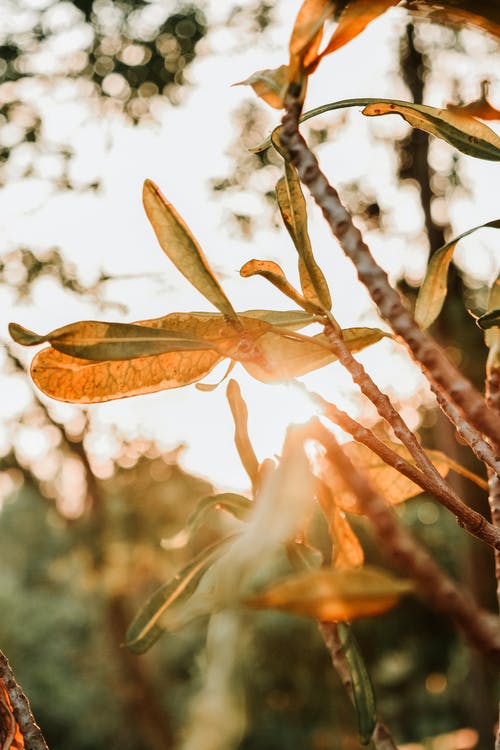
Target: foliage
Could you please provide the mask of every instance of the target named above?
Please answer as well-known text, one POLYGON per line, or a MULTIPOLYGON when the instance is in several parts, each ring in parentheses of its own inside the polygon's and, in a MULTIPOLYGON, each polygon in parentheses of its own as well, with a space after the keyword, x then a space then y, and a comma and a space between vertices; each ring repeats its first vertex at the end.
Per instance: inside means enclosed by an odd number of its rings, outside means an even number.
MULTIPOLYGON (((251 484, 249 496, 208 492, 182 524, 182 531, 165 539, 167 549, 196 541, 212 511, 223 511, 236 518, 232 535, 220 533, 157 588, 136 614, 127 632, 126 645, 138 654, 148 650, 163 634, 181 631, 202 617, 207 623, 203 676, 186 710, 186 724, 181 741, 182 750, 230 750, 244 741, 248 718, 241 686, 246 647, 259 620, 252 610, 280 610, 316 620, 344 688, 356 712, 359 741, 382 749, 396 747, 379 715, 367 664, 352 632, 352 621, 383 615, 397 605, 403 595, 417 593, 460 628, 472 644, 496 662, 500 654, 500 629, 490 614, 479 608, 399 521, 393 508, 426 491, 453 513, 465 530, 495 551, 500 575, 500 524, 498 394, 498 278, 493 284, 489 305, 477 319, 492 353, 484 364, 489 396, 486 401, 424 331, 439 317, 446 295, 446 278, 457 241, 480 228, 499 228, 499 218, 468 230, 439 248, 430 260, 413 317, 370 254, 355 226, 298 130, 299 122, 332 110, 361 105, 365 116, 400 114, 408 124, 442 140, 469 157, 499 161, 500 141, 496 133, 462 106, 459 112, 396 99, 348 99, 301 114, 309 79, 324 58, 346 44, 396 2, 305 0, 291 32, 288 63, 276 69, 260 71, 245 81, 267 104, 286 111, 281 122, 259 150, 273 148, 282 159, 284 172, 275 189, 280 214, 297 253, 300 291, 291 284, 277 263, 252 258, 240 270, 241 277, 261 275, 295 304, 294 310, 235 310, 187 224, 151 180, 144 182, 143 205, 162 250, 184 276, 219 312, 168 313, 160 318, 132 323, 80 321, 41 335, 12 322, 9 332, 18 345, 50 344, 35 355, 30 372, 35 383, 46 396, 73 403, 95 403, 198 383, 223 360, 229 360, 228 373, 237 362, 252 376, 266 383, 293 379, 339 361, 377 411, 384 425, 364 425, 313 393, 320 412, 355 438, 342 447, 320 419, 289 427, 281 456, 259 463, 248 434, 248 410, 236 380, 229 380, 227 394, 234 422, 236 447, 251 484), (385 338, 405 346, 425 374, 445 415, 488 470, 489 483, 438 450, 425 450, 386 394, 382 393, 353 355, 385 338), (330 284, 313 255, 302 183, 308 188, 345 253, 351 258, 391 332, 379 327, 341 328, 333 316, 330 284), (489 491, 492 524, 462 500, 446 477, 450 469, 489 491), (338 21, 330 37, 321 45, 331 19, 338 21), (405 578, 387 568, 387 557, 405 578)), ((465 19, 497 34, 495 10, 473 15, 467 4, 444 3, 430 9, 441 21, 456 24, 465 19)), ((405 3, 419 15, 420 3, 405 3)))

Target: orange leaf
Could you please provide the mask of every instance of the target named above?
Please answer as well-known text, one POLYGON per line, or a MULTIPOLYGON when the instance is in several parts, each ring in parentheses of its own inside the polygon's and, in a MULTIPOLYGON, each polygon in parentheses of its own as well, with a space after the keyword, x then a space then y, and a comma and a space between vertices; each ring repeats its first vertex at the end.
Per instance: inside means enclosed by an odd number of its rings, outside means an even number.
POLYGON ((247 85, 251 86, 257 96, 274 108, 279 109, 284 108, 284 98, 288 82, 288 66, 282 65, 275 69, 265 69, 256 72, 246 79, 233 85, 247 85))
POLYGON ((305 70, 317 57, 317 51, 321 42, 324 24, 327 18, 334 14, 336 3, 331 0, 304 0, 295 21, 289 43, 290 57, 290 66, 295 74, 296 70, 305 70))
POLYGON ((319 56, 320 59, 343 46, 363 31, 369 23, 382 14, 390 7, 398 4, 399 0, 353 0, 346 5, 340 16, 339 22, 328 44, 319 56))

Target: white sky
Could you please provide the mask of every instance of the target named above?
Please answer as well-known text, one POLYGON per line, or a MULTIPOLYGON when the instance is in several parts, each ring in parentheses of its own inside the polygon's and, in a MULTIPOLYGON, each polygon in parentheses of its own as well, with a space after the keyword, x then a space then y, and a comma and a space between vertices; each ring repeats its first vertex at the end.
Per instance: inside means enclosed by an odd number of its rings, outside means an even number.
MULTIPOLYGON (((224 218, 237 199, 226 193, 214 200, 208 185, 210 178, 226 175, 232 164, 225 152, 235 136, 231 113, 253 93, 244 87, 230 87, 258 69, 275 67, 286 61, 287 40, 299 1, 283 0, 276 3, 281 21, 264 40, 253 39, 248 48, 235 45, 233 34, 221 28, 209 35, 187 75, 193 84, 179 107, 164 107, 154 128, 131 128, 115 117, 89 119, 88 102, 75 99, 70 84, 33 91, 39 102, 43 98, 45 136, 68 139, 76 154, 72 169, 82 180, 100 177, 101 191, 52 193, 48 183, 36 178, 11 181, 0 192, 0 240, 2 252, 24 245, 34 248, 61 247, 65 257, 76 265, 83 280, 92 280, 101 268, 112 274, 161 272, 164 283, 139 280, 110 283, 108 295, 130 308, 125 320, 140 320, 182 310, 210 310, 209 304, 184 280, 159 248, 141 207, 141 184, 147 176, 155 181, 184 218, 202 246, 237 309, 256 307, 289 308, 287 302, 262 279, 241 280, 237 271, 251 257, 269 258, 281 263, 294 282, 297 278, 295 252, 285 231, 271 232, 262 225, 250 242, 231 235, 224 218)), ((184 466, 224 487, 245 487, 248 483, 237 458, 232 439, 233 428, 223 386, 212 393, 201 393, 191 387, 91 407, 93 418, 105 429, 116 424, 126 435, 154 437, 170 448, 185 441, 184 466)), ((377 258, 394 274, 409 270, 421 275, 425 260, 422 243, 415 240, 421 224, 411 189, 395 185, 385 144, 368 136, 405 133, 406 126, 397 118, 367 119, 352 111, 348 139, 322 145, 318 153, 334 184, 360 178, 383 188, 387 205, 396 205, 388 238, 372 231, 367 236, 377 258)), ((395 8, 372 24, 358 39, 325 60, 310 84, 307 108, 345 97, 408 97, 394 73, 398 41, 407 17, 395 8)), ((279 452, 287 422, 307 419, 310 407, 293 386, 264 386, 249 379, 238 366, 234 371, 250 407, 250 431, 260 458, 279 452)), ((81 318, 118 319, 114 312, 98 313, 87 300, 68 297, 49 279, 37 284, 32 304, 12 308, 12 296, 0 290, 1 334, 7 338, 6 325, 12 319, 41 333, 81 318)), ((356 285, 351 267, 342 257, 314 207, 310 207, 310 231, 317 256, 331 282, 335 313, 343 325, 377 324, 364 291, 356 285)), ((464 168, 473 190, 449 210, 456 232, 499 216, 498 165, 467 158, 464 168)), ((395 369, 402 399, 415 388, 414 369, 403 356, 388 357, 393 345, 383 342, 364 355, 381 383, 392 389, 395 369)), ((477 70, 463 69, 471 78, 471 98, 477 95, 484 72, 492 82, 490 99, 500 107, 500 61, 481 46, 485 38, 468 31, 466 40, 477 60, 477 70)), ((495 232, 488 230, 463 243, 458 254, 477 274, 491 276, 500 264, 495 232)), ((347 376, 331 366, 306 378, 305 382, 342 406, 355 404, 347 376)), ((212 0, 206 4, 209 24, 224 18, 233 0, 212 0)), ((435 81, 428 103, 443 107, 450 93, 435 81)), ((238 199, 248 213, 258 216, 261 208, 250 193, 238 199)), ((447 74, 458 65, 455 53, 443 53, 440 63, 447 74)), ((98 450, 112 452, 112 441, 100 441, 98 450)), ((446 145, 438 144, 435 158, 451 152, 446 145)), ((269 125, 278 122, 279 112, 269 110, 269 125)), ((12 413, 12 399, 7 399, 2 413, 12 413)), ((33 353, 18 351, 27 361, 33 353)))

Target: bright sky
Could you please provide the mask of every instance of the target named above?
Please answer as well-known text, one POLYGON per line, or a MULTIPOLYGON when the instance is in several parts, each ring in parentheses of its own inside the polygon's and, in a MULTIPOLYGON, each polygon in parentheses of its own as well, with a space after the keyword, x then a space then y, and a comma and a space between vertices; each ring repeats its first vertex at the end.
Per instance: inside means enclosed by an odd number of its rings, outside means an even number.
MULTIPOLYGON (((242 210, 259 218, 263 208, 253 193, 213 197, 208 180, 226 175, 232 166, 226 151, 234 138, 233 112, 253 93, 244 87, 230 87, 258 69, 275 67, 286 61, 286 42, 300 1, 280 0, 276 4, 280 21, 263 40, 253 38, 248 46, 235 43, 233 34, 221 27, 209 34, 187 75, 193 83, 181 106, 158 109, 156 126, 134 129, 115 117, 89 117, 89 102, 76 98, 71 84, 63 83, 32 90, 43 104, 45 136, 56 140, 67 139, 76 153, 71 170, 83 180, 101 178, 101 191, 53 193, 47 180, 26 178, 9 182, 0 192, 0 235, 3 252, 23 245, 40 249, 58 245, 87 282, 103 270, 110 274, 156 273, 157 279, 109 282, 107 296, 128 305, 127 321, 158 317, 172 311, 210 310, 209 304, 186 282, 160 250, 141 206, 141 186, 146 176, 154 180, 183 217, 199 241, 237 309, 264 307, 286 309, 290 305, 262 279, 241 279, 237 271, 249 258, 268 258, 281 263, 293 283, 297 278, 295 252, 285 231, 275 232, 262 225, 249 242, 233 234, 225 218, 230 210, 242 210)), ((221 487, 247 487, 232 440, 233 427, 223 387, 204 394, 191 387, 90 407, 99 439, 88 445, 103 457, 116 449, 111 435, 115 424, 125 435, 157 438, 168 449, 183 441, 188 445, 182 460, 187 469, 205 475, 221 487)), ((324 143, 317 151, 334 185, 361 178, 382 192, 386 205, 393 207, 386 237, 373 231, 366 235, 377 258, 393 274, 404 272, 418 278, 424 268, 425 250, 414 190, 394 183, 393 162, 381 137, 407 132, 400 118, 366 119, 355 111, 348 115, 350 125, 337 142, 324 143)), ((307 108, 343 98, 375 96, 407 99, 407 93, 395 74, 399 40, 407 17, 395 8, 372 24, 359 38, 324 61, 310 85, 307 108)), ((264 386, 249 379, 238 366, 234 371, 250 407, 250 432, 260 458, 279 452, 287 423, 307 419, 312 407, 294 386, 264 386)), ((12 307, 12 295, 0 288, 2 335, 10 319, 42 333, 81 318, 119 319, 115 311, 97 312, 90 301, 67 296, 49 279, 36 284, 32 304, 12 307)), ((310 232, 317 257, 331 283, 335 313, 342 325, 377 325, 372 308, 314 207, 310 209, 310 232)), ((467 157, 463 167, 472 188, 450 207, 455 232, 498 217, 498 166, 467 157)), ((500 105, 500 59, 489 56, 483 37, 471 31, 463 34, 468 60, 451 51, 443 52, 439 61, 443 74, 470 75, 470 98, 477 97, 481 79, 491 79, 490 99, 500 105), (475 58, 477 67, 471 74, 470 59, 475 58)), ((405 399, 416 389, 415 370, 402 354, 389 355, 396 347, 383 341, 361 357, 372 368, 378 381, 405 399)), ((471 271, 484 279, 499 271, 500 258, 493 231, 489 230, 462 244, 458 255, 471 271)), ((333 364, 303 381, 344 407, 357 408, 348 377, 333 364)), ((233 0, 211 0, 205 5, 209 26, 224 18, 233 0)), ((430 86, 428 103, 443 107, 450 93, 435 76, 430 86)), ((4 418, 23 408, 24 398, 18 386, 1 408, 4 418)), ((444 144, 433 146, 434 159, 448 159, 452 151, 444 144)), ((279 112, 268 109, 269 127, 278 122, 279 112)), ((55 414, 71 414, 74 408, 60 405, 55 414)), ((32 353, 19 350, 19 355, 29 362, 32 353)))

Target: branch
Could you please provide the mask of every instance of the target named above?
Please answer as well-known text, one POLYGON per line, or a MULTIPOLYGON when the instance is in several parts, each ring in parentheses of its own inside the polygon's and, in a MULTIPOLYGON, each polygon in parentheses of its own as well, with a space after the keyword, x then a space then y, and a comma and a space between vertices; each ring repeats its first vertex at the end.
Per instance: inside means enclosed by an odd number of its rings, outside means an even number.
MULTIPOLYGON (((353 380, 360 388, 363 393, 375 406, 379 414, 391 426, 395 433, 411 454, 420 470, 414 481, 432 494, 457 517, 458 523, 471 534, 496 549, 500 551, 500 529, 493 526, 480 514, 467 506, 443 478, 428 457, 414 434, 408 427, 387 396, 376 385, 360 363, 356 360, 333 325, 326 322, 325 331, 333 351, 341 363, 349 372, 353 380)), ((411 464, 400 464, 397 469, 406 475, 411 464)), ((375 452, 379 453, 381 441, 376 442, 370 437, 371 442, 376 448, 375 452)), ((394 459, 389 456, 389 464, 394 466, 394 459)), ((384 459, 387 455, 386 447, 384 459)))
MULTIPOLYGON (((13 715, 23 737, 26 750, 49 750, 41 731, 36 723, 30 707, 28 699, 15 679, 14 674, 5 655, 0 650, 0 687, 3 686, 8 696, 13 715)), ((10 743, 7 747, 14 747, 10 743)))
POLYGON ((495 618, 477 607, 476 603, 463 593, 453 581, 444 574, 429 555, 399 524, 396 516, 383 497, 376 492, 366 478, 356 470, 332 434, 317 419, 307 436, 320 442, 326 448, 326 456, 336 468, 346 485, 356 496, 363 513, 370 519, 384 550, 388 552, 399 567, 414 580, 418 591, 439 611, 451 618, 471 643, 475 645, 485 656, 500 663, 500 629, 495 618))
POLYGON ((494 443, 500 445, 500 421, 497 414, 488 408, 483 398, 472 385, 455 367, 438 344, 427 334, 420 329, 398 293, 390 284, 386 273, 378 266, 362 238, 360 231, 354 226, 352 218, 341 203, 338 193, 329 183, 319 167, 318 161, 305 142, 298 129, 301 105, 290 92, 286 100, 286 112, 283 118, 280 139, 299 175, 302 182, 307 186, 346 255, 354 262, 360 280, 367 288, 381 315, 406 344, 410 354, 436 389, 446 394, 457 406, 471 424, 480 432, 490 437, 494 443))
MULTIPOLYGON (((500 529, 500 471, 495 472, 490 470, 488 473, 489 491, 489 502, 492 520, 493 524, 500 529)), ((486 382, 486 399, 491 408, 500 412, 500 369, 493 368, 488 371, 486 382)), ((497 584, 497 597, 500 610, 500 550, 495 550, 495 568, 497 584)), ((499 738, 500 736, 500 726, 499 728, 499 738)), ((498 459, 496 463, 500 463, 498 459)))
MULTIPOLYGON (((337 673, 346 692, 352 704, 355 705, 355 701, 350 668, 346 657, 338 631, 337 623, 331 622, 318 622, 318 627, 331 658, 332 664, 337 673)), ((388 730, 381 722, 377 721, 372 737, 372 742, 377 750, 398 750, 388 730)))

